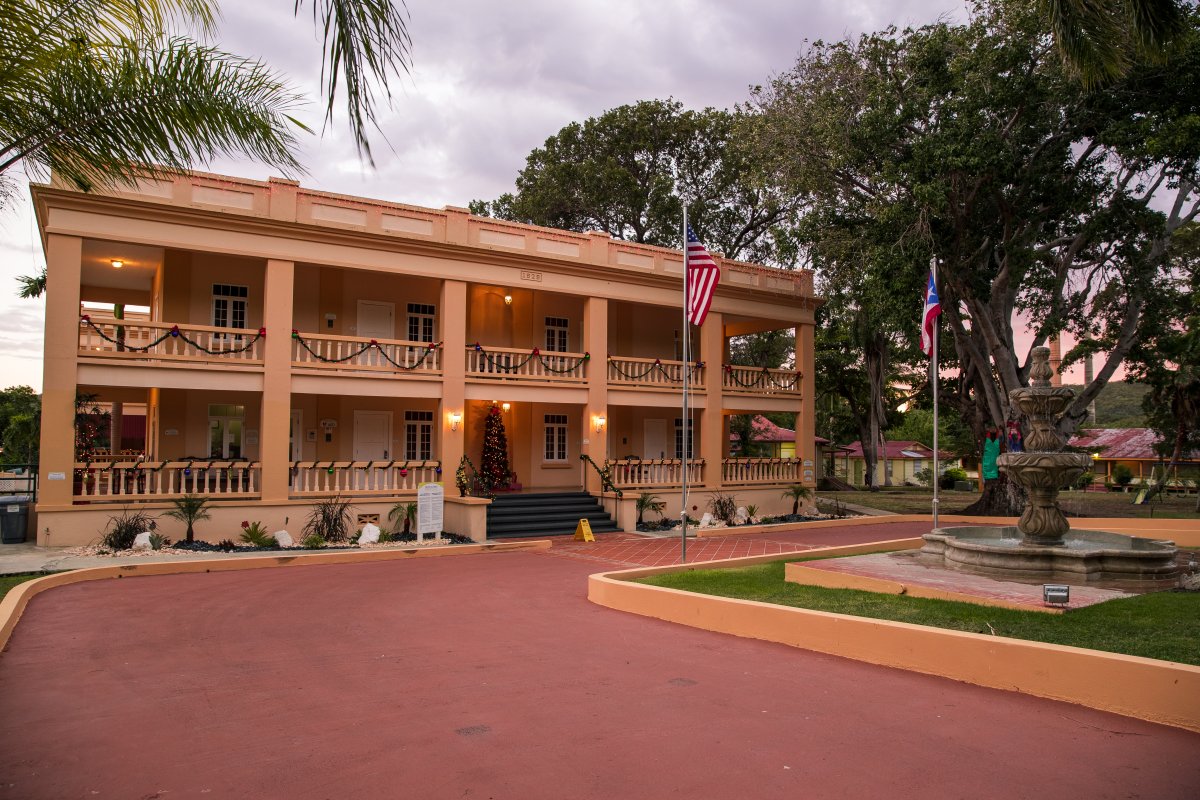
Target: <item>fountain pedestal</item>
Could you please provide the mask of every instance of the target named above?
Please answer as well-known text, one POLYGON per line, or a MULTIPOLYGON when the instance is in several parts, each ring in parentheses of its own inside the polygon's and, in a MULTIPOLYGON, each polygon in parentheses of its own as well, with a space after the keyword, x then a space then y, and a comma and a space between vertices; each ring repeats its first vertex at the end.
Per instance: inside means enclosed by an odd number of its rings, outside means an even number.
POLYGON ((1030 499, 1017 525, 1023 536, 1022 543, 1037 546, 1061 546, 1070 527, 1067 519, 1058 506, 1057 497, 1061 487, 1070 485, 1090 467, 1090 459, 1086 454, 1070 453, 1005 453, 999 456, 998 465, 1010 478, 1025 488, 1030 499))

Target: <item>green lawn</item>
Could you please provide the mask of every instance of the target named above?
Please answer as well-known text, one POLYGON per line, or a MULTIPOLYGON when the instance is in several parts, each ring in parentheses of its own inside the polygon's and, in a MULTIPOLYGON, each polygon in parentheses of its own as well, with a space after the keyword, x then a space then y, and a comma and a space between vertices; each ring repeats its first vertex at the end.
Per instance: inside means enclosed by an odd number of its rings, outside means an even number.
POLYGON ((2 599, 12 588, 21 583, 29 581, 44 576, 51 573, 28 573, 24 574, 5 575, 0 576, 0 599, 2 599))
MULTIPOLYGON (((1059 504, 1068 515, 1079 517, 1200 519, 1200 515, 1195 512, 1196 496, 1170 496, 1157 498, 1148 505, 1133 505, 1134 493, 1065 491, 1059 495, 1059 504)), ((932 489, 917 487, 890 487, 877 492, 861 491, 838 492, 832 491, 818 491, 818 497, 902 514, 927 514, 931 512, 932 489)), ((979 497, 978 492, 940 491, 940 513, 959 514, 979 497)), ((831 506, 822 502, 821 509, 828 511, 831 506)))
POLYGON ((798 585, 784 581, 784 561, 734 569, 706 570, 661 575, 639 579, 647 584, 695 592, 908 623, 1066 645, 1200 665, 1200 593, 1162 592, 1106 602, 1060 615, 983 606, 967 603, 907 597, 853 590, 825 589, 798 585))

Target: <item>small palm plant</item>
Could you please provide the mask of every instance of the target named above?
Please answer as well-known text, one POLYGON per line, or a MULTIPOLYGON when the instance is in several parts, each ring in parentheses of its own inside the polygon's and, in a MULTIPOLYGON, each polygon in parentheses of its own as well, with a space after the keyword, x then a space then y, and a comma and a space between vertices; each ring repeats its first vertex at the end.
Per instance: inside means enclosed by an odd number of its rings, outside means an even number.
POLYGON ((643 525, 643 516, 645 512, 650 511, 656 512, 661 516, 666 504, 665 502, 651 492, 642 492, 637 499, 636 503, 637 517, 637 525, 643 525))
POLYGON ((393 506, 388 515, 388 520, 401 520, 403 525, 402 532, 403 536, 409 534, 412 526, 416 519, 418 508, 417 502, 405 502, 401 501, 393 506))
POLYGON ((797 484, 790 487, 783 492, 782 497, 786 499, 793 499, 793 505, 791 513, 794 516, 799 514, 799 501, 812 499, 812 492, 810 488, 797 484))
POLYGON ((190 543, 194 542, 194 525, 197 521, 211 519, 209 512, 210 506, 209 499, 201 495, 187 494, 182 497, 173 499, 174 508, 165 512, 165 516, 181 521, 186 525, 186 533, 185 542, 190 543))

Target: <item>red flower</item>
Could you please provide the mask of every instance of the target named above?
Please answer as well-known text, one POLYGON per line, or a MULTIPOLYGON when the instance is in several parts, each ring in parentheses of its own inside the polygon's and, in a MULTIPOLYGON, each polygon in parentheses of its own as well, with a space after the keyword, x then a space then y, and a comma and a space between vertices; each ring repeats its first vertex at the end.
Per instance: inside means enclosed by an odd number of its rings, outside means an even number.
POLYGON ((245 520, 241 522, 241 526, 244 530, 245 529, 249 528, 249 522, 245 520))

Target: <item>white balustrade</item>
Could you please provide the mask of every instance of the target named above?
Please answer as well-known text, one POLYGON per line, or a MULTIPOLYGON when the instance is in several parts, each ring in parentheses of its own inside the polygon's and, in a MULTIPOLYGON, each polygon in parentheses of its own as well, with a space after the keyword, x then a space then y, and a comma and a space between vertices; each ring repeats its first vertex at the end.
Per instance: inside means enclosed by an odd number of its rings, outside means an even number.
MULTIPOLYGON (((614 485, 619 488, 658 487, 668 487, 680 485, 683 476, 684 462, 680 459, 624 459, 609 462, 611 478, 614 485)), ((687 462, 687 476, 689 484, 697 485, 703 482, 704 459, 692 459, 687 462)))
POLYGON ((800 395, 801 391, 802 377, 800 373, 792 370, 726 365, 723 378, 724 391, 731 393, 778 394, 800 395))
POLYGON ((466 351, 467 364, 466 369, 468 376, 474 378, 486 378, 580 383, 586 379, 585 366, 590 358, 581 353, 553 352, 539 351, 536 355, 529 350, 487 347, 477 350, 471 345, 466 351))
POLYGON ((290 494, 294 497, 325 496, 354 496, 415 494, 421 483, 438 481, 442 479, 438 472, 440 461, 303 461, 293 462, 290 494))
POLYGON ((165 322, 134 321, 88 315, 80 320, 79 341, 79 356, 158 361, 179 360, 219 363, 262 364, 263 337, 258 330, 216 327, 165 322))
POLYGON ((722 461, 722 485, 779 484, 792 484, 800 482, 802 471, 802 460, 797 458, 729 458, 722 461))
MULTIPOLYGON (((609 384, 662 388, 681 389, 683 381, 685 364, 681 361, 610 356, 607 361, 609 384)), ((694 363, 688 372, 689 389, 703 390, 704 366, 694 363)))
POLYGON ((293 338, 292 364, 299 367, 346 371, 368 371, 422 374, 441 374, 441 348, 434 343, 314 334, 301 333, 293 338))
POLYGON ((80 462, 75 464, 75 499, 93 502, 122 502, 130 500, 165 500, 190 494, 224 498, 250 498, 260 495, 260 462, 232 460, 190 461, 137 461, 125 460, 80 462))

